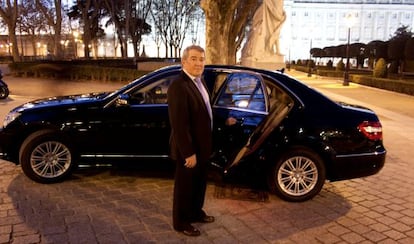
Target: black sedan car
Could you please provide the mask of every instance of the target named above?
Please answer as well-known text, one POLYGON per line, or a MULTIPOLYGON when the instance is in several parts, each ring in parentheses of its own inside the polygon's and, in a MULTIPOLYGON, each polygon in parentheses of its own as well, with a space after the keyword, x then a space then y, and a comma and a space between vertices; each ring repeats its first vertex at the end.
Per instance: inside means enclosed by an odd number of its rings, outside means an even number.
MULTIPOLYGON (((367 176, 377 173, 384 165, 386 154, 382 139, 382 125, 374 112, 366 108, 333 101, 311 88, 281 72, 256 69, 238 66, 223 66, 211 65, 206 67, 203 75, 211 94, 214 119, 214 153, 211 158, 212 169, 219 172, 224 180, 235 175, 247 178, 254 174, 260 174, 259 179, 265 179, 269 190, 287 201, 302 201, 310 199, 320 192, 326 180, 334 181, 367 176), (230 117, 235 118, 238 123, 226 126, 225 120, 230 117)), ((1 158, 21 165, 23 172, 34 181, 44 183, 61 181, 70 174, 76 166, 81 164, 112 163, 118 161, 138 163, 151 159, 168 161, 169 139, 170 130, 168 117, 167 90, 172 80, 180 72, 181 66, 171 66, 150 73, 111 93, 97 93, 40 99, 22 105, 12 110, 6 117, 0 133, 0 154, 1 158)))

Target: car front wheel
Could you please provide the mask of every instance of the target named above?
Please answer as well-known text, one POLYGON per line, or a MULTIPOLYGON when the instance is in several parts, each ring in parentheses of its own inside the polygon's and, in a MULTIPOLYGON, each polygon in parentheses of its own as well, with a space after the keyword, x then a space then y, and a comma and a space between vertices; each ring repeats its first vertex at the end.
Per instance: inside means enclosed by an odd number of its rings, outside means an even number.
POLYGON ((300 147, 296 147, 288 151, 278 158, 269 171, 268 180, 268 184, 270 191, 285 200, 293 202, 299 202, 309 200, 318 194, 321 190, 325 181, 325 167, 321 158, 314 152, 306 148, 300 147))
POLYGON ((74 167, 73 154, 67 143, 54 133, 48 130, 42 130, 44 131, 39 131, 32 134, 24 141, 20 150, 20 161, 22 169, 26 176, 35 181, 41 183, 52 183, 60 181, 69 175, 74 167))

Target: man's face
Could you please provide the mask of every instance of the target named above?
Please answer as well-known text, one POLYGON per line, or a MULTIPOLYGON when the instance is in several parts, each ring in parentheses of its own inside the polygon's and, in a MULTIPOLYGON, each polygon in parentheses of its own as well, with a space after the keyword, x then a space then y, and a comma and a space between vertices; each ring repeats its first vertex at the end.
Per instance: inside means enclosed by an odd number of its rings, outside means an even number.
POLYGON ((185 70, 191 75, 197 77, 201 76, 203 72, 205 64, 205 54, 204 52, 200 52, 196 50, 189 50, 189 54, 187 59, 183 60, 182 61, 182 65, 185 70))

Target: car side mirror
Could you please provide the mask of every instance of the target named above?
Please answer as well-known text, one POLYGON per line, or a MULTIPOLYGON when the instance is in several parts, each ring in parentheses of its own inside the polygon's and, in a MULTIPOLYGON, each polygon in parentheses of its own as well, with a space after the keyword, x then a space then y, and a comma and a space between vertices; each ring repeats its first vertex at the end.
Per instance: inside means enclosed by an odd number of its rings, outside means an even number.
POLYGON ((129 101, 130 97, 128 94, 123 94, 119 95, 116 101, 116 105, 119 106, 127 106, 129 105, 129 101))

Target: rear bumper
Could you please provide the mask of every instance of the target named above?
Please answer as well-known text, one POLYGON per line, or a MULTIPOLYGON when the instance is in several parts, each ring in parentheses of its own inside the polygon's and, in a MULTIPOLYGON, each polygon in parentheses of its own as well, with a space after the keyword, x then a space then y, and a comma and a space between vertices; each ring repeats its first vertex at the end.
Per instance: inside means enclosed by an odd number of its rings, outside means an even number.
POLYGON ((386 149, 382 148, 374 152, 366 153, 355 154, 345 155, 337 155, 333 163, 330 168, 329 176, 329 180, 334 181, 349 179, 358 178, 373 175, 379 172, 383 167, 385 163, 386 155, 386 149))

